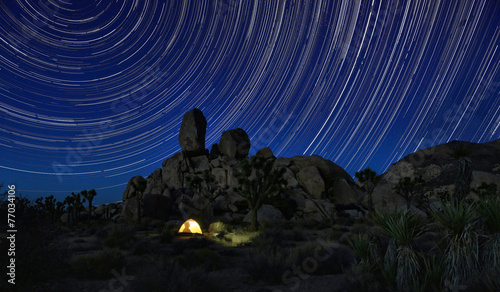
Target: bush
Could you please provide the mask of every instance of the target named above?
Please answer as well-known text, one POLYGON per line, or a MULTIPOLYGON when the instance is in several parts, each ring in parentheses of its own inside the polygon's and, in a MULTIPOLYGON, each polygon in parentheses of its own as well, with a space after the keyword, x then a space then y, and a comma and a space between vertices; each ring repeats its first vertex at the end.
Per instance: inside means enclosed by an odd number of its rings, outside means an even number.
POLYGON ((278 249, 269 247, 257 248, 250 254, 248 254, 246 262, 246 270, 254 280, 261 280, 268 284, 276 284, 281 283, 284 273, 295 265, 297 261, 297 255, 296 250, 282 249, 278 249))
POLYGON ((106 237, 103 242, 105 247, 125 249, 130 248, 135 238, 134 232, 130 230, 112 230, 106 237))
POLYGON ((124 266, 124 259, 120 252, 115 250, 108 250, 100 253, 89 255, 84 255, 77 258, 71 261, 71 265, 73 268, 73 273, 76 278, 83 279, 108 279, 113 277, 112 270, 120 271, 124 266))
POLYGON ((198 267, 203 267, 205 271, 212 271, 218 269, 222 266, 221 256, 216 252, 208 248, 202 248, 194 251, 190 250, 186 250, 184 254, 174 258, 174 261, 179 263, 183 268, 192 269, 198 267))
POLYGON ((209 227, 209 233, 214 234, 222 234, 222 235, 233 231, 233 230, 232 226, 222 222, 218 221, 217 222, 211 223, 209 227))
POLYGON ((183 268, 177 263, 164 258, 155 268, 143 270, 142 272, 135 280, 132 284, 133 291, 169 292, 175 292, 179 291, 188 292, 212 292, 223 291, 222 287, 218 286, 217 282, 210 278, 205 271, 198 269, 187 270, 183 268))
POLYGON ((350 250, 336 243, 318 242, 309 242, 301 246, 296 248, 296 252, 298 262, 302 267, 306 266, 314 260, 315 264, 306 271, 310 274, 320 275, 331 274, 338 274, 343 273, 354 263, 354 257, 350 250))
POLYGON ((442 211, 430 212, 434 218, 447 232, 445 239, 448 245, 444 253, 445 266, 445 278, 444 283, 448 288, 453 289, 460 284, 464 284, 471 276, 478 266, 478 235, 475 229, 477 221, 475 216, 476 204, 468 204, 461 201, 453 200, 447 203, 441 201, 442 211))

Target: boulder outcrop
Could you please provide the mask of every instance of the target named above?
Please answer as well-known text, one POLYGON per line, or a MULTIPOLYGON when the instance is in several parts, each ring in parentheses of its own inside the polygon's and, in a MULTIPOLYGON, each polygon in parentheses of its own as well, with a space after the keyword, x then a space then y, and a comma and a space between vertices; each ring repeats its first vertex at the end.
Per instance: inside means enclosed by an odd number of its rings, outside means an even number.
POLYGON ((221 153, 226 156, 232 157, 238 159, 242 159, 247 157, 249 153, 250 147, 251 147, 250 140, 247 134, 243 129, 238 128, 236 129, 230 130, 223 132, 218 147, 221 153))
POLYGON ((500 150, 500 139, 491 142, 478 144, 468 142, 454 141, 444 144, 420 150, 406 156, 399 161, 395 163, 382 175, 382 179, 374 190, 373 195, 374 208, 378 209, 398 207, 406 204, 403 198, 396 194, 393 188, 398 182, 401 177, 408 177, 413 178, 420 175, 425 181, 425 186, 420 195, 429 195, 431 202, 438 199, 436 195, 440 191, 446 191, 453 194, 456 177, 457 165, 457 161, 454 160, 447 154, 460 145, 466 148, 471 148, 472 152, 468 156, 472 162, 473 176, 471 187, 476 189, 482 182, 489 183, 494 183, 500 186, 500 150))
MULTIPOLYGON (((164 220, 185 220, 189 216, 199 218, 203 221, 220 220, 224 222, 243 221, 250 211, 247 199, 238 193, 238 175, 241 171, 240 161, 248 157, 251 145, 249 137, 245 131, 239 128, 223 132, 219 143, 213 145, 209 154, 205 149, 206 120, 201 111, 194 109, 184 115, 178 140, 182 150, 163 161, 162 167, 155 170, 146 179, 147 184, 141 204, 141 215, 164 220)), ((296 156, 291 158, 275 157, 271 149, 267 147, 257 151, 256 155, 273 162, 273 168, 283 168, 285 183, 283 190, 274 201, 270 201, 258 211, 261 220, 293 220, 304 219, 321 221, 330 219, 332 202, 345 203, 357 203, 362 194, 360 187, 356 185, 350 175, 333 162, 318 156, 296 156)), ((123 194, 123 217, 127 220, 135 220, 137 215, 137 199, 131 182, 145 180, 139 175, 130 180, 123 194)))
POLYGON ((178 140, 182 150, 184 152, 189 156, 196 156, 205 153, 205 141, 207 121, 201 110, 194 108, 194 109, 186 113, 183 118, 180 129, 178 140))

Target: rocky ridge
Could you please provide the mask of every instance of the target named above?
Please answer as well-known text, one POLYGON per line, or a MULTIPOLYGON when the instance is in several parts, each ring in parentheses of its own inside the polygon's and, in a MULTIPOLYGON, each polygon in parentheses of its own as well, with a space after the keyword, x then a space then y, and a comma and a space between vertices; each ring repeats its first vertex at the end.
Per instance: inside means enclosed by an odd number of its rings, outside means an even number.
MULTIPOLYGON (((431 203, 438 200, 437 194, 440 192, 446 192, 453 193, 457 170, 457 161, 453 160, 448 154, 454 149, 459 146, 472 149, 472 153, 468 156, 472 162, 473 178, 471 185, 472 188, 476 188, 484 182, 489 184, 493 183, 500 187, 500 139, 485 143, 474 143, 458 141, 452 141, 448 143, 420 150, 406 156, 397 162, 391 165, 389 169, 383 174, 381 180, 373 192, 374 208, 379 209, 390 208, 405 205, 404 199, 394 192, 393 188, 402 177, 408 177, 412 178, 420 176, 425 180, 425 187, 421 194, 429 196, 431 203)), ((412 202, 415 207, 417 202, 412 202)), ((362 202, 366 204, 366 199, 362 202)))
MULTIPOLYGON (((226 222, 249 220, 247 200, 235 191, 238 186, 237 176, 239 169, 239 161, 248 157, 251 143, 246 131, 239 128, 223 132, 219 143, 213 145, 210 152, 205 147, 206 119, 200 110, 194 109, 184 115, 179 134, 179 141, 182 151, 177 153, 163 161, 162 167, 157 169, 146 178, 137 176, 130 179, 122 197, 124 202, 122 214, 125 220, 131 221, 137 218, 137 201, 132 183, 146 180, 147 186, 143 196, 144 215, 152 218, 166 220, 177 220, 200 216, 207 213, 209 217, 226 222), (189 184, 197 177, 202 178, 208 174, 214 178, 214 182, 203 181, 201 187, 196 189, 189 184)), ((264 205, 258 212, 259 221, 274 220, 290 220, 307 219, 319 221, 331 218, 332 202, 338 205, 355 205, 362 197, 364 193, 347 172, 334 163, 319 156, 297 156, 289 158, 275 157, 270 148, 264 148, 257 151, 256 155, 273 161, 276 168, 284 168, 286 185, 280 196, 280 204, 264 205)))

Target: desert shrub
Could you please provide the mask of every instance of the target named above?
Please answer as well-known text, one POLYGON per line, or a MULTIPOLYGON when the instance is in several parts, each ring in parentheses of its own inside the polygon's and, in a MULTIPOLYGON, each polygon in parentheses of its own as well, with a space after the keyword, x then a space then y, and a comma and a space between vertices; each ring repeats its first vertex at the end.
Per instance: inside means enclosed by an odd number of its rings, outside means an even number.
POLYGON ((353 264, 354 260, 353 254, 346 248, 336 243, 321 242, 319 241, 315 242, 313 241, 296 248, 297 257, 298 263, 302 265, 303 267, 309 265, 307 273, 312 274, 319 275, 332 274, 337 274, 344 273, 353 264), (314 263, 311 267, 310 263, 314 263))
POLYGON ((495 292, 500 291, 500 267, 497 266, 487 272, 483 272, 477 273, 475 277, 467 284, 468 291, 474 291, 495 292))
POLYGON ((104 239, 103 242, 105 247, 114 248, 126 249, 130 247, 135 239, 135 236, 133 230, 119 229, 111 231, 104 239))
MULTIPOLYGON (((66 246, 59 242, 58 236, 61 232, 59 227, 48 222, 34 220, 31 225, 23 225, 16 235, 16 287, 16 291, 31 290, 45 282, 62 278, 67 276, 69 264, 67 259, 70 254, 66 246)), ((9 259, 3 256, 7 256, 8 244, 9 240, 2 240, 0 247, 2 251, 2 256, 0 256, 1 263, 7 263, 9 259)))
POLYGON ((132 252, 135 255, 140 255, 151 254, 157 249, 158 245, 156 241, 153 241, 148 239, 144 239, 137 242, 133 245, 132 252))
POLYGON ((113 277, 112 270, 120 271, 124 266, 124 259, 122 255, 119 251, 115 250, 106 250, 106 251, 95 254, 86 255, 80 256, 71 261, 70 263, 73 269, 73 273, 76 278, 83 279, 108 279, 113 277))
POLYGON ((444 280, 444 284, 450 289, 454 289, 458 284, 463 284, 471 277, 478 266, 478 235, 475 230, 477 221, 475 213, 476 209, 476 203, 469 204, 456 200, 451 200, 449 203, 441 202, 442 207, 441 211, 430 212, 434 219, 445 229, 447 233, 444 239, 447 244, 444 254, 445 267, 444 280))
POLYGON ((265 283, 270 284, 276 284, 281 283, 284 273, 293 268, 297 261, 296 249, 289 249, 281 248, 283 249, 268 247, 260 247, 262 248, 257 248, 247 256, 245 268, 250 275, 254 280, 261 280, 265 283))
POLYGON ((485 233, 484 236, 486 240, 482 246, 481 251, 482 255, 481 258, 483 266, 483 270, 487 272, 494 269, 500 265, 500 197, 493 195, 488 196, 484 194, 477 204, 478 212, 483 220, 484 229, 485 233))
POLYGON ((233 227, 231 225, 219 221, 212 223, 209 227, 209 232, 212 234, 225 234, 233 231, 233 227))
POLYGON ((283 247, 287 246, 288 237, 287 239, 283 231, 273 229, 269 229, 262 232, 258 235, 252 239, 252 243, 254 246, 261 247, 283 247))
POLYGON ((182 268, 179 264, 168 259, 164 259, 159 263, 157 263, 155 267, 143 269, 132 284, 133 291, 169 292, 175 292, 179 291, 190 292, 214 292, 223 291, 222 287, 219 286, 216 281, 211 278, 206 272, 198 268, 190 270, 182 268))
POLYGON ((419 291, 442 291, 444 287, 442 281, 445 269, 445 263, 442 257, 434 254, 426 256, 422 256, 422 266, 423 268, 421 278, 422 280, 420 284, 419 291))
POLYGON ((222 266, 221 256, 216 252, 208 248, 203 248, 196 250, 186 250, 184 254, 175 257, 174 261, 178 262, 183 268, 192 269, 198 267, 203 267, 205 271, 212 271, 218 269, 222 266))
POLYGON ((377 228, 383 233, 389 236, 392 240, 389 245, 386 252, 385 259, 387 275, 392 275, 395 268, 396 272, 396 285, 400 290, 404 290, 408 288, 409 283, 415 283, 417 276, 420 271, 420 266, 417 254, 412 247, 413 241, 425 232, 427 223, 426 219, 417 214, 407 210, 400 211, 394 210, 392 211, 372 213, 372 220, 377 228), (395 263, 395 267, 389 266, 393 263, 395 263))

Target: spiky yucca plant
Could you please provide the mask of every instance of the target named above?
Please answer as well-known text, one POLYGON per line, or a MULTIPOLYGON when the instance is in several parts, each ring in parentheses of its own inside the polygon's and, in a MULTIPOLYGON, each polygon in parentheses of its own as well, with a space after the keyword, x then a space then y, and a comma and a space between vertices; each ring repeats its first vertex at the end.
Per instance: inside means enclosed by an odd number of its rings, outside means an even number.
POLYGON ((397 290, 404 291, 410 288, 409 284, 416 280, 420 269, 418 258, 416 253, 412 247, 413 241, 425 232, 427 223, 426 219, 408 210, 380 212, 373 213, 371 219, 379 230, 389 236, 393 240, 389 245, 385 257, 385 271, 389 275, 391 270, 395 269, 395 279, 397 290), (393 265, 395 262, 395 268, 393 265))
POLYGON ((474 203, 469 204, 456 200, 446 203, 441 201, 442 210, 431 212, 432 217, 448 232, 445 239, 448 245, 444 252, 445 271, 444 276, 444 284, 451 290, 455 289, 458 285, 466 282, 477 268, 478 262, 478 235, 474 229, 477 222, 475 214, 476 206, 474 203))
POLYGON ((500 196, 488 196, 479 200, 478 204, 478 212, 484 220, 487 240, 483 246, 482 251, 482 259, 483 267, 487 272, 500 266, 500 196))

